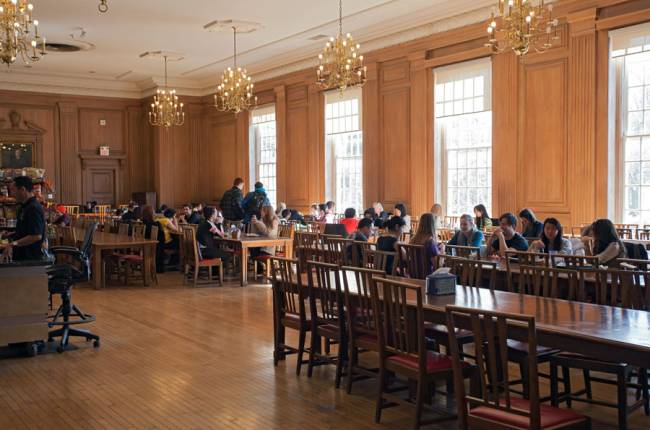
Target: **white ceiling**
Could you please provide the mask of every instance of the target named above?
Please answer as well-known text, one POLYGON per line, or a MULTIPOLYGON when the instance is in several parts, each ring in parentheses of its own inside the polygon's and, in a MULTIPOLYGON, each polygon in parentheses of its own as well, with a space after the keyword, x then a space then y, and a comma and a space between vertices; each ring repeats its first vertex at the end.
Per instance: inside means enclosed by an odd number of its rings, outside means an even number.
MULTIPOLYGON (((143 52, 161 50, 182 53, 184 60, 169 65, 170 84, 198 91, 215 84, 222 70, 232 63, 232 33, 207 32, 202 26, 212 21, 232 19, 262 23, 263 28, 253 33, 238 35, 238 63, 247 66, 254 78, 267 77, 289 65, 298 68, 297 63, 313 60, 325 42, 309 40, 318 34, 333 35, 337 30, 338 1, 329 0, 108 0, 109 12, 101 15, 97 9, 98 0, 32 0, 35 7, 34 16, 40 21, 42 34, 51 42, 67 42, 72 34, 79 38, 79 28, 84 28, 86 35, 81 39, 96 46, 93 50, 74 53, 51 53, 28 69, 19 63, 0 76, 0 87, 15 86, 19 89, 33 85, 43 86, 43 78, 47 79, 53 91, 73 78, 81 90, 93 87, 109 89, 136 85, 141 90, 150 90, 162 80, 162 61, 139 58, 143 52)), ((485 17, 486 8, 497 0, 346 0, 344 4, 344 31, 351 32, 362 45, 362 51, 379 47, 378 40, 420 28, 421 32, 409 37, 445 30, 448 26, 462 25, 485 17), (450 23, 441 26, 446 19, 450 23)))

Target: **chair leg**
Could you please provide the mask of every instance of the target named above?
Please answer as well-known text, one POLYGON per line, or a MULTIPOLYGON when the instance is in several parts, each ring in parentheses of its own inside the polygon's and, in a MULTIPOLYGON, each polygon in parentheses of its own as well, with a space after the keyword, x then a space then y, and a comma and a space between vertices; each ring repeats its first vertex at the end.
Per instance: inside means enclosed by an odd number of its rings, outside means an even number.
POLYGON ((627 380, 626 375, 624 371, 620 371, 617 375, 617 392, 618 414, 618 426, 619 430, 627 430, 627 380))
POLYGON ((557 364, 551 360, 550 364, 550 379, 551 401, 551 405, 557 408, 558 404, 558 373, 557 364))
POLYGON ((380 361, 380 366, 377 385, 377 397, 376 401, 375 422, 378 423, 380 422, 383 405, 383 392, 385 388, 386 380, 386 373, 383 361, 380 357, 381 363, 380 361))
POLYGON ((648 374, 647 369, 639 369, 639 377, 638 377, 642 392, 642 396, 644 400, 644 411, 646 415, 650 415, 650 402, 649 398, 650 396, 648 382, 648 374))
POLYGON ((523 360, 519 362, 519 366, 522 383, 523 395, 524 399, 529 399, 529 373, 527 359, 524 358, 523 360))
POLYGON ((417 384, 416 390, 416 398, 415 409, 414 424, 413 429, 418 430, 420 427, 423 405, 426 389, 426 384, 424 380, 419 380, 415 383, 417 384))
POLYGON ((347 394, 351 394, 352 389, 353 377, 353 368, 357 361, 357 349, 352 342, 350 342, 349 351, 349 356, 347 364, 347 383, 346 390, 347 394))
POLYGON ((583 369, 583 373, 585 389, 587 398, 591 400, 592 398, 592 389, 591 384, 590 371, 587 369, 583 369))
POLYGON ((567 405, 570 409, 572 400, 571 399, 571 392, 572 394, 570 375, 570 370, 567 366, 562 366, 562 375, 564 384, 565 398, 567 405))
POLYGON ((299 376, 301 372, 301 368, 303 359, 304 349, 306 338, 306 330, 302 327, 299 332, 299 339, 297 356, 296 371, 296 375, 299 376))
POLYGON ((219 285, 221 285, 222 287, 224 280, 224 271, 223 264, 219 265, 219 285))
POLYGON ((311 378, 313 373, 314 362, 315 358, 316 342, 320 342, 320 337, 315 334, 313 330, 312 333, 310 337, 310 348, 308 362, 308 377, 311 378))
POLYGON ((196 287, 197 287, 198 281, 198 279, 200 268, 199 266, 194 266, 194 273, 193 286, 196 287))
POLYGON ((340 382, 342 377, 342 373, 344 358, 345 348, 344 346, 345 344, 342 338, 339 342, 338 347, 336 370, 335 386, 337 389, 340 388, 340 382))

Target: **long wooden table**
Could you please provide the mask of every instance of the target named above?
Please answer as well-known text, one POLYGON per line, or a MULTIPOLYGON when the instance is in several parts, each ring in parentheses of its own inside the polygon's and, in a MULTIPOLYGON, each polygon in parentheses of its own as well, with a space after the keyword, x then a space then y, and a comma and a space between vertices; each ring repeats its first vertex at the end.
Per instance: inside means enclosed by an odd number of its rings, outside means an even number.
POLYGON ((221 240, 230 244, 234 247, 241 250, 241 286, 247 286, 248 270, 248 266, 247 264, 250 248, 258 248, 274 246, 281 247, 285 247, 287 258, 292 258, 293 254, 293 240, 290 238, 285 238, 281 237, 277 238, 270 238, 266 237, 242 235, 239 239, 226 238, 221 240))
MULTIPOLYGON (((483 288, 457 286, 455 295, 433 296, 423 294, 424 317, 426 321, 442 324, 446 324, 445 305, 454 305, 469 308, 535 316, 539 344, 545 346, 568 352, 583 354, 605 360, 628 363, 643 367, 650 367, 650 312, 640 311, 586 303, 546 298, 502 291, 493 291, 483 288)), ((514 340, 527 341, 527 331, 523 328, 515 329, 509 334, 514 340)), ((348 276, 348 286, 353 297, 359 294, 354 276, 348 276)), ((420 286, 424 292, 424 280, 398 279, 420 286)), ((409 301, 410 305, 416 306, 414 295, 409 301)), ((472 329, 468 324, 463 324, 461 319, 462 328, 472 329)), ((303 289, 308 285, 304 278, 303 289)))
MULTIPOLYGON (((107 250, 134 249, 143 249, 143 268, 144 286, 150 285, 152 279, 151 274, 154 267, 154 260, 157 240, 144 239, 123 235, 95 231, 92 244, 92 281, 95 289, 99 289, 105 287, 105 281, 102 268, 102 251, 107 250)), ((81 228, 75 228, 75 234, 79 243, 83 242, 85 234, 85 230, 81 228)))

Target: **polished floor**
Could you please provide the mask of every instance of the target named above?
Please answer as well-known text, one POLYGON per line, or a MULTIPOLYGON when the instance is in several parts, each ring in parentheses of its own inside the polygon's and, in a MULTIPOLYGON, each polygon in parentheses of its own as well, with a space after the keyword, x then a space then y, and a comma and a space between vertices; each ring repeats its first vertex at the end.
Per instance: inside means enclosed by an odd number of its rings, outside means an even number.
MULTIPOLYGON (((0 429, 247 429, 278 428, 348 429, 411 428, 410 408, 406 406, 384 410, 381 425, 374 424, 374 382, 366 381, 356 384, 352 396, 333 386, 334 369, 317 368, 313 378, 295 377, 294 356, 274 369, 272 362, 272 306, 269 286, 251 285, 243 289, 233 282, 223 287, 183 287, 178 273, 161 275, 160 285, 149 289, 113 287, 100 291, 84 288, 75 290, 74 300, 87 312, 96 314, 98 319, 92 329, 102 337, 102 347, 94 350, 91 344, 76 340, 78 349, 61 354, 51 353, 32 358, 0 359, 0 429)), ((615 410, 578 404, 576 407, 593 417, 593 429, 617 429, 615 410)), ((630 429, 650 429, 650 418, 637 411, 630 418, 630 429)), ((614 389, 599 387, 595 394, 599 398, 614 398, 614 389)), ((455 421, 428 428, 454 429, 455 421)))

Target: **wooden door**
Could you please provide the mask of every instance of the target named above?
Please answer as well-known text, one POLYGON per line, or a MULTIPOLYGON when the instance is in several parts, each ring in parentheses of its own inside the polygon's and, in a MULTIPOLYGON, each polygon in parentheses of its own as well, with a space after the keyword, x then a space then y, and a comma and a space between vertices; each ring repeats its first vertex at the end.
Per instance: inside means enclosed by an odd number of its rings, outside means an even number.
POLYGON ((116 205, 116 194, 115 169, 88 168, 86 172, 86 183, 84 187, 84 202, 89 201, 95 201, 99 204, 105 204, 116 205))

